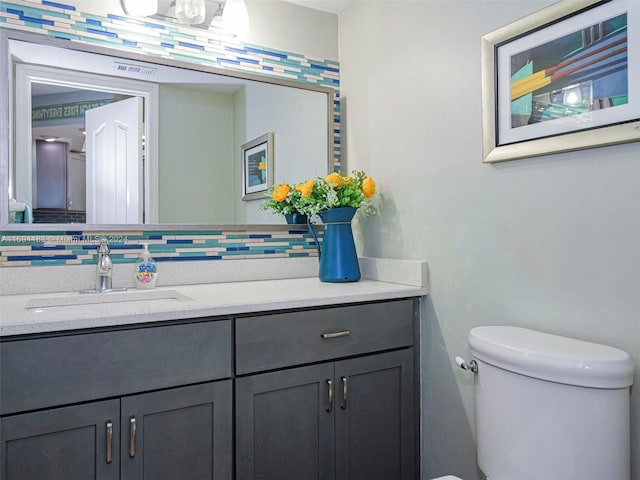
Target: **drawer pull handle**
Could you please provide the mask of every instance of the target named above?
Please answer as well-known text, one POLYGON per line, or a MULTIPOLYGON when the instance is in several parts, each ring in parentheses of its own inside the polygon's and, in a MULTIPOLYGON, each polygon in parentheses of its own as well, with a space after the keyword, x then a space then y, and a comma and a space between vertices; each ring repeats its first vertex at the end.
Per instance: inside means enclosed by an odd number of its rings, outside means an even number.
POLYGON ((328 387, 328 406, 326 410, 330 414, 333 410, 334 395, 333 390, 333 381, 329 379, 326 380, 328 387))
POLYGON ((107 421, 106 424, 106 463, 108 464, 112 463, 112 458, 113 436, 113 424, 111 421, 107 421))
POLYGON ((137 431, 136 419, 133 415, 131 418, 130 416, 130 449, 129 454, 130 458, 134 458, 136 454, 136 429, 137 431))
POLYGON ((347 377, 343 376, 342 375, 341 379, 343 387, 343 399, 342 403, 340 407, 342 409, 347 409, 347 405, 348 389, 347 377))
POLYGON ((330 339, 349 336, 350 335, 350 331, 349 330, 345 330, 345 331, 334 332, 330 333, 323 333, 321 334, 321 338, 326 339, 330 339))

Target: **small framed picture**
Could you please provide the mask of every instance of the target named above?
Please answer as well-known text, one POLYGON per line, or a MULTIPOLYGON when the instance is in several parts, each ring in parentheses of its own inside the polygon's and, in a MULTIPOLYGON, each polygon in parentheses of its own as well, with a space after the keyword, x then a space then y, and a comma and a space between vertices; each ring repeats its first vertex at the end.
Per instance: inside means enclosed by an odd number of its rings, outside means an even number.
POLYGON ((273 171, 274 151, 273 144, 274 134, 270 132, 242 145, 241 147, 242 167, 242 200, 246 201, 251 200, 264 198, 264 193, 270 188, 273 183, 273 171))

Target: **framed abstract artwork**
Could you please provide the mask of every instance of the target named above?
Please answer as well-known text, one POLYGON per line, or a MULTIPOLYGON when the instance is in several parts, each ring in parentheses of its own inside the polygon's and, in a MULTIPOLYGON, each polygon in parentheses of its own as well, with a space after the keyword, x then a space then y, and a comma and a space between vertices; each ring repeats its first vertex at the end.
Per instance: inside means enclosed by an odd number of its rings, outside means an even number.
POLYGON ((241 146, 242 168, 242 200, 264 199, 264 195, 273 183, 273 175, 274 149, 273 145, 274 137, 274 133, 267 133, 241 146))
POLYGON ((484 36, 482 40, 483 80, 483 162, 496 162, 635 141, 640 141, 640 82, 633 80, 640 78, 640 2, 624 0, 564 0, 484 36))

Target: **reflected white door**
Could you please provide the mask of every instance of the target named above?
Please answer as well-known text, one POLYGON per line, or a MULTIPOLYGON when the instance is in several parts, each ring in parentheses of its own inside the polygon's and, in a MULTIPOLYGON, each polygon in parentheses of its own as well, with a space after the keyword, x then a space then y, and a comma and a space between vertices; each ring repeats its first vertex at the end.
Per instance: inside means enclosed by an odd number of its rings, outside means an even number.
POLYGON ((84 154, 76 152, 71 152, 67 158, 67 194, 68 198, 67 205, 67 209, 79 211, 86 210, 86 163, 84 154))
POLYGON ((108 224, 143 223, 143 185, 142 144, 143 122, 143 100, 139 96, 85 111, 86 143, 86 163, 87 223, 108 224))

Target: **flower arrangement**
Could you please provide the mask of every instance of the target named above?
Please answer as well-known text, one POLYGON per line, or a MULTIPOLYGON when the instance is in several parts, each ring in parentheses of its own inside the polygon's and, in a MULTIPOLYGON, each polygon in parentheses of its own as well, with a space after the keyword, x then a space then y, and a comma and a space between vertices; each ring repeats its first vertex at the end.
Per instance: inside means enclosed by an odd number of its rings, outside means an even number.
POLYGON ((287 183, 275 185, 268 192, 269 199, 260 206, 264 210, 270 210, 275 213, 282 214, 300 213, 307 215, 312 215, 330 209, 344 207, 351 207, 358 208, 363 206, 368 214, 371 209, 370 200, 376 192, 376 185, 374 180, 366 175, 364 171, 353 171, 351 176, 347 176, 339 172, 334 172, 323 178, 311 179, 293 186, 287 183))

